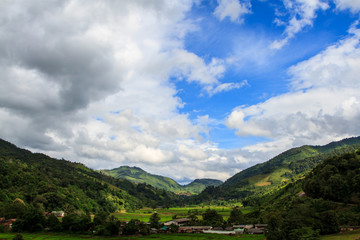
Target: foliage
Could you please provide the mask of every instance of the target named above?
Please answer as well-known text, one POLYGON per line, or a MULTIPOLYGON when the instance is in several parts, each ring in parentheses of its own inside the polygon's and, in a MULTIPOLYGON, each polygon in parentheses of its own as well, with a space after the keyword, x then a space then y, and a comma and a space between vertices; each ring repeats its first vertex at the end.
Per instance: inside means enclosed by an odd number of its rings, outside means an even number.
POLYGON ((307 195, 316 198, 321 198, 334 201, 348 203, 360 203, 360 151, 355 152, 333 157, 326 160, 312 171, 304 182, 304 189, 307 195))
POLYGON ((161 218, 160 217, 158 213, 153 213, 150 218, 150 222, 149 220, 151 228, 159 228, 160 225, 159 224, 161 218))
POLYGON ((85 215, 69 214, 71 215, 66 215, 62 220, 62 227, 63 231, 67 231, 77 233, 85 233, 90 229, 91 225, 91 221, 90 216, 86 215, 85 215))
POLYGON ((166 205, 177 204, 181 200, 176 194, 157 189, 146 184, 142 184, 136 185, 126 180, 116 179, 92 170, 79 163, 69 162, 71 161, 53 159, 43 154, 33 153, 29 151, 18 148, 12 144, 0 139, 0 175, 2 179, 0 182, 0 215, 9 218, 20 218, 24 213, 26 205, 32 205, 41 211, 50 212, 54 210, 64 210, 68 215, 78 211, 86 213, 95 212, 113 212, 117 210, 127 209, 129 211, 142 207, 144 205, 166 205))
POLYGON ((233 208, 230 214, 230 217, 228 219, 228 223, 235 224, 243 224, 245 223, 245 219, 243 214, 242 213, 240 209, 241 208, 237 206, 233 208))
POLYGON ((15 232, 25 232, 23 231, 30 232, 34 232, 43 230, 45 223, 45 219, 42 213, 38 209, 33 206, 28 206, 25 211, 23 215, 14 222, 12 226, 12 231, 15 232))
POLYGON ((210 225, 215 227, 216 226, 221 226, 223 223, 223 217, 215 210, 211 209, 207 209, 202 215, 203 219, 203 223, 206 225, 210 225))
POLYGON ((121 179, 125 179, 135 183, 145 183, 157 188, 162 189, 176 193, 180 194, 184 194, 188 193, 193 194, 198 194, 208 186, 217 186, 223 183, 222 181, 213 179, 197 179, 190 183, 184 186, 181 185, 172 179, 167 177, 151 174, 138 167, 121 166, 121 167, 109 170, 101 170, 100 172, 109 176, 121 179))
POLYGON ((136 225, 137 221, 137 220, 132 219, 131 221, 126 224, 123 228, 122 233, 124 235, 132 235, 138 232, 139 229, 137 223, 136 225))
POLYGON ((360 205, 358 199, 360 189, 354 186, 353 179, 357 179, 359 175, 360 163, 360 153, 358 149, 341 155, 331 157, 325 160, 303 179, 291 184, 273 193, 258 199, 259 212, 257 219, 261 218, 266 219, 269 224, 266 236, 270 239, 319 239, 319 234, 324 235, 329 234, 338 233, 341 225, 358 225, 360 222, 360 205), (306 195, 300 194, 303 186, 306 195), (336 181, 331 180, 336 176, 336 181), (340 189, 347 189, 345 192, 340 189))

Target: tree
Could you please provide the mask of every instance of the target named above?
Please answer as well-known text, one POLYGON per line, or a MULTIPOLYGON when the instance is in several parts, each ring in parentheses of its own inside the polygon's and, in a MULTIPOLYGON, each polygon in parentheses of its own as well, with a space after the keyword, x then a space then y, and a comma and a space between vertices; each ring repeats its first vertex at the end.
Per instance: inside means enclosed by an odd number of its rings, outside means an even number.
POLYGON ((153 228, 159 228, 159 222, 161 218, 160 217, 158 213, 153 213, 150 218, 150 226, 153 228))
POLYGON ((241 208, 237 206, 233 208, 230 214, 230 216, 228 220, 228 223, 235 224, 243 224, 245 221, 244 217, 240 209, 241 208))
POLYGON ((28 231, 29 232, 41 231, 42 230, 45 223, 45 219, 42 213, 37 209, 33 206, 30 205, 25 211, 24 215, 19 219, 13 223, 12 228, 13 231, 16 232, 28 231))
POLYGON ((123 229, 122 234, 125 235, 132 235, 138 232, 138 226, 136 224, 136 220, 132 219, 131 220, 128 224, 123 227, 123 229))
POLYGON ((223 222, 223 217, 219 214, 216 211, 216 210, 207 209, 202 215, 203 217, 203 222, 207 225, 217 226, 221 226, 223 222))
POLYGON ((268 227, 266 229, 265 234, 267 239, 270 240, 285 240, 285 234, 283 230, 282 229, 282 222, 280 217, 278 216, 271 216, 268 223, 268 227))
POLYGON ((47 219, 46 222, 46 226, 52 231, 60 231, 61 229, 61 224, 57 217, 55 215, 51 214, 47 219))
POLYGON ((320 238, 320 236, 318 231, 314 231, 311 227, 306 227, 299 229, 295 229, 291 230, 289 235, 289 239, 306 240, 319 240, 320 238))

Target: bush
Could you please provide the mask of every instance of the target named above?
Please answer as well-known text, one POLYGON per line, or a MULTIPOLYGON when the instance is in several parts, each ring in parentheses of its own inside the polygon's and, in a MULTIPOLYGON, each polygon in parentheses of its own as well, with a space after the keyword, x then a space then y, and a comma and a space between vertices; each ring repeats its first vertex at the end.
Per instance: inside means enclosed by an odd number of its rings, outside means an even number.
POLYGON ((136 221, 132 219, 126 226, 124 226, 122 234, 125 235, 132 235, 138 232, 138 226, 136 225, 136 221))
POLYGON ((15 240, 24 240, 23 236, 20 234, 16 234, 14 238, 12 239, 15 240))

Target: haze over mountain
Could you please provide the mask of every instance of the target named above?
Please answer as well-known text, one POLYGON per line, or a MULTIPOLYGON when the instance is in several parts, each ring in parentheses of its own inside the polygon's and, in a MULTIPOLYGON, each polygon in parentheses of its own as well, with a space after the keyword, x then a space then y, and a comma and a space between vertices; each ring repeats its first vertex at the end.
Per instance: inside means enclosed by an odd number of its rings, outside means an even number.
POLYGON ((153 186, 158 188, 184 195, 194 194, 198 194, 208 186, 217 186, 223 183, 222 181, 213 179, 197 179, 186 185, 181 185, 172 179, 167 177, 151 174, 137 167, 121 166, 121 167, 109 170, 101 170, 100 172, 110 176, 122 179, 125 179, 135 183, 145 183, 153 186))

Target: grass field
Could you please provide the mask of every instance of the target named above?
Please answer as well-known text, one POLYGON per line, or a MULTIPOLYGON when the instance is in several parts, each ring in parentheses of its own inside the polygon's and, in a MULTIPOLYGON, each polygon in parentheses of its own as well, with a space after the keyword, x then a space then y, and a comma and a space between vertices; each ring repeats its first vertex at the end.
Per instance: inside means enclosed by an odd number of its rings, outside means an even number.
MULTIPOLYGON (((143 222, 149 222, 150 216, 156 211, 160 216, 160 222, 164 222, 172 220, 172 217, 176 215, 178 219, 179 218, 187 217, 189 215, 189 211, 197 210, 199 213, 198 218, 202 220, 201 213, 205 212, 209 208, 214 209, 221 215, 222 215, 225 220, 227 220, 233 207, 223 206, 196 206, 192 207, 173 208, 165 209, 155 209, 155 210, 148 208, 137 210, 133 212, 128 212, 114 213, 115 217, 122 221, 129 221, 132 219, 137 219, 143 222)), ((240 208, 244 214, 250 212, 252 209, 248 207, 246 208, 240 208)))
MULTIPOLYGON (((231 236, 226 236, 215 234, 156 234, 145 236, 137 236, 105 237, 93 237, 85 235, 75 235, 61 234, 39 233, 34 234, 23 234, 24 240, 84 240, 88 239, 99 240, 114 240, 119 239, 140 240, 153 239, 153 240, 157 239, 162 240, 184 240, 188 239, 195 240, 219 240, 223 239, 228 240, 234 239, 249 240, 263 240, 265 239, 264 235, 253 235, 231 236)), ((0 239, 4 239, 11 240, 16 234, 4 234, 0 233, 0 239)))
POLYGON ((360 230, 355 230, 357 231, 353 231, 342 233, 329 235, 323 236, 322 235, 321 240, 356 240, 360 239, 360 230))

